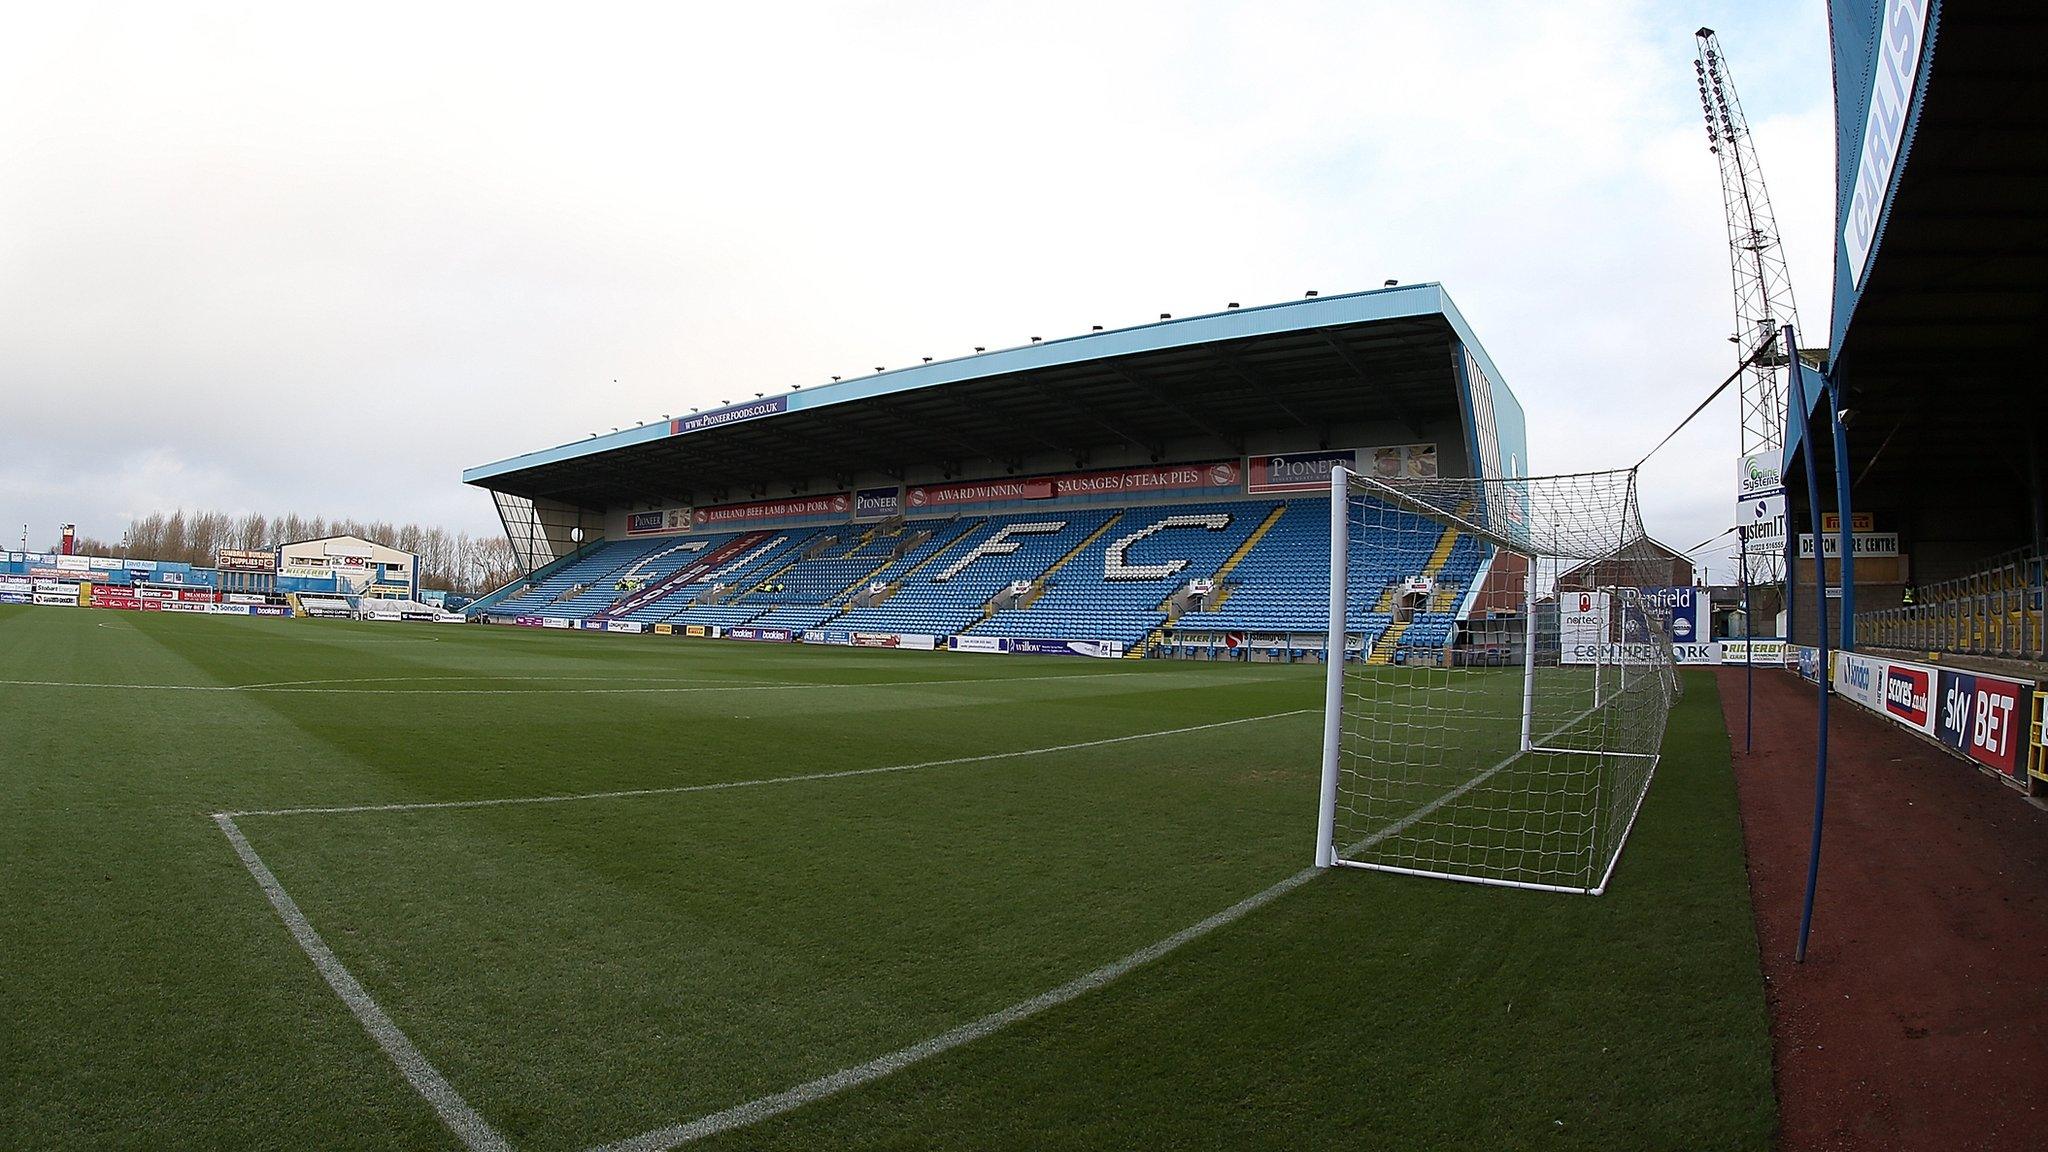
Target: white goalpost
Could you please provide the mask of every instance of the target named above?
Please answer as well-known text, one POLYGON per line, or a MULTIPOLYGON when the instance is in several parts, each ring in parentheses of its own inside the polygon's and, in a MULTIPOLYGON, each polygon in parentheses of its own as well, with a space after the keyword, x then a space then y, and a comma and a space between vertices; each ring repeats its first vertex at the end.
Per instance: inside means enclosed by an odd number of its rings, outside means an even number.
POLYGON ((1678 692, 1666 599, 1653 591, 1672 584, 1671 559, 1643 533, 1634 470, 1513 479, 1375 478, 1339 468, 1332 475, 1329 636, 1316 863, 1540 890, 1598 894, 1606 888, 1653 776, 1669 710, 1678 692))

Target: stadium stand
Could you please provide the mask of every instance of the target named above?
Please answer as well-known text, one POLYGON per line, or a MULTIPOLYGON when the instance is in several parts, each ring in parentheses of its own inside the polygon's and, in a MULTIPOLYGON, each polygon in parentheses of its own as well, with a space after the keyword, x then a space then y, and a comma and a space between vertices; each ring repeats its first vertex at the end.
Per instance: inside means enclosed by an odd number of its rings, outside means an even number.
MULTIPOLYGON (((1076 638, 1157 647, 1170 630, 1288 636, 1295 652, 1314 645, 1327 615, 1329 526, 1323 501, 1294 498, 1050 508, 1021 513, 775 529, 601 543, 520 595, 499 601, 494 613, 543 615, 581 622, 619 620, 647 625, 733 627, 1009 638, 1076 638)), ((1384 664, 1453 643, 1462 596, 1478 576, 1486 553, 1475 539, 1437 529, 1411 514, 1384 507, 1383 524, 1399 550, 1356 543, 1349 606, 1365 659, 1384 664), (1419 576, 1431 582, 1426 601, 1397 612, 1395 599, 1402 582, 1419 576)))
POLYGON ((1064 563, 1121 515, 1115 510, 1077 509, 1065 511, 1054 510, 987 518, 928 565, 894 582, 893 593, 877 605, 853 608, 832 622, 849 630, 950 636, 962 632, 989 614, 989 602, 1015 582, 1037 580, 1064 563))

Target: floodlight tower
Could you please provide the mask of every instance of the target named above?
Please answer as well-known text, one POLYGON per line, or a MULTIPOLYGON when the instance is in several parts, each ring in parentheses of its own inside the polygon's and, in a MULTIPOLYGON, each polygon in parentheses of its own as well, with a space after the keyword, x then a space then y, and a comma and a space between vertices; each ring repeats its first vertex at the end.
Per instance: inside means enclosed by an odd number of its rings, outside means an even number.
MULTIPOLYGON (((1732 340, 1743 368, 1740 384, 1740 444, 1743 455, 1764 454, 1775 464, 1784 446, 1788 367, 1797 350, 1780 348, 1780 330, 1789 323, 1799 332, 1791 281, 1774 215, 1750 129, 1736 93, 1717 34, 1704 26, 1697 31, 1696 77, 1710 148, 1719 162, 1729 248, 1736 323, 1732 340)), ((1745 569, 1750 583, 1768 585, 1782 582, 1782 556, 1775 553, 1745 555, 1745 569)))

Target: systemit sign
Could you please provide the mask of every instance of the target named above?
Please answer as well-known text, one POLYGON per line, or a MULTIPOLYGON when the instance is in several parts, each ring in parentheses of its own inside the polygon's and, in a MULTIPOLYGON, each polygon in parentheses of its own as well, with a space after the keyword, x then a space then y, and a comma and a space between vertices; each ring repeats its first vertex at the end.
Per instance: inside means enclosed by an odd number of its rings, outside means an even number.
POLYGON ((1897 164, 1920 67, 1930 0, 1886 0, 1878 35, 1877 58, 1861 147, 1856 166, 1854 188, 1846 216, 1842 237, 1852 285, 1860 287, 1897 164))
POLYGON ((779 396, 747 404, 730 406, 671 420, 670 435, 699 431, 787 412, 788 396, 779 396))

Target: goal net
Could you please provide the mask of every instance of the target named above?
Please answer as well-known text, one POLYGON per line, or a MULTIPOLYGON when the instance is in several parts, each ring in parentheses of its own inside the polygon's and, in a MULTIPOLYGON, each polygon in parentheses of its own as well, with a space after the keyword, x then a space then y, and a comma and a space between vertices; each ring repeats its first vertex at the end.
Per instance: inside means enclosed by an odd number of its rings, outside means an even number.
POLYGON ((1374 478, 1339 469, 1332 481, 1330 651, 1351 655, 1329 662, 1318 862, 1501 885, 1598 894, 1605 889, 1653 775, 1671 703, 1678 691, 1669 627, 1673 561, 1643 533, 1633 470, 1518 479, 1374 478))

